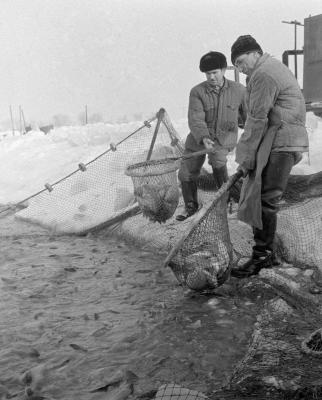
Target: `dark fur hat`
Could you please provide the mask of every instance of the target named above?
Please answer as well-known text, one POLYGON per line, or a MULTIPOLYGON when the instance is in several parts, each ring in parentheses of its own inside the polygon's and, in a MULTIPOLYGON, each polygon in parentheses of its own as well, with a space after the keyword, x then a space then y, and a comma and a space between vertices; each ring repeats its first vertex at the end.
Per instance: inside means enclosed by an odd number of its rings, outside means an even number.
POLYGON ((258 51, 260 54, 264 54, 260 46, 256 41, 251 35, 242 35, 244 36, 239 36, 237 40, 234 43, 231 48, 231 59, 233 66, 235 63, 235 61, 240 55, 254 51, 258 51))
POLYGON ((205 72, 217 69, 223 69, 227 67, 227 61, 225 55, 219 52, 211 51, 206 54, 200 59, 200 70, 201 72, 205 72))

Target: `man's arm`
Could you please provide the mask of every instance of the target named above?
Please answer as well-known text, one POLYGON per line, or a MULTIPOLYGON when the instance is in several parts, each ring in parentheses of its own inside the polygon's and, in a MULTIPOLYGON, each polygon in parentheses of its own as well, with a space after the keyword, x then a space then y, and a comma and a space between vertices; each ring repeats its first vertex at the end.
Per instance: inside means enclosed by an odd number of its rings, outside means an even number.
POLYGON ((205 113, 204 106, 198 93, 196 89, 192 89, 190 93, 189 101, 188 118, 188 122, 190 130, 193 136, 198 144, 204 144, 203 139, 207 139, 211 140, 208 129, 206 121, 206 117, 205 113))
POLYGON ((238 125, 240 128, 244 128, 247 117, 247 112, 246 93, 246 88, 245 90, 244 88, 243 93, 240 106, 239 107, 238 125))
POLYGON ((255 169, 256 155, 260 143, 267 129, 268 115, 275 103, 278 95, 278 90, 277 86, 272 78, 265 74, 258 74, 251 83, 249 98, 249 106, 244 131, 236 147, 236 162, 245 170, 251 170, 255 169))

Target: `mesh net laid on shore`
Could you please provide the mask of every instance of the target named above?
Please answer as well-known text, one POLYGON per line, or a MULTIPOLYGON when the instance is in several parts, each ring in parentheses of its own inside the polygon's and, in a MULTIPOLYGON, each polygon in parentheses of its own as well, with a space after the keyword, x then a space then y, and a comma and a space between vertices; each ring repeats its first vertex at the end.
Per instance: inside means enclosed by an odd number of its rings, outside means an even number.
POLYGON ((125 174, 127 166, 136 162, 142 162, 148 159, 155 159, 181 155, 183 151, 177 134, 165 110, 161 109, 154 118, 146 122, 115 144, 111 144, 106 151, 86 164, 80 163, 77 169, 55 183, 46 183, 44 189, 19 202, 13 206, 4 207, 0 212, 0 218, 13 211, 17 211, 17 217, 47 227, 52 233, 63 234, 83 234, 112 225, 121 220, 140 211, 133 195, 133 185, 130 177, 125 174))

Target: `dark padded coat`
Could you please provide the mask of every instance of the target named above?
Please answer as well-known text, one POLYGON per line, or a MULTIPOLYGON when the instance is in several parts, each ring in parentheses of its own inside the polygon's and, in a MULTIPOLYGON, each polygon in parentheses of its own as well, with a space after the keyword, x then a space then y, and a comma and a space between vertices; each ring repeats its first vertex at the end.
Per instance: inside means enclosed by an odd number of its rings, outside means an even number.
POLYGON ((236 150, 236 162, 249 170, 255 169, 256 154, 259 146, 267 129, 270 125, 269 114, 279 115, 281 120, 281 124, 275 136, 272 146, 272 151, 308 151, 308 137, 305 125, 306 112, 304 99, 297 81, 293 74, 284 64, 265 53, 258 60, 252 73, 247 79, 247 105, 248 113, 244 131, 238 143, 236 150))

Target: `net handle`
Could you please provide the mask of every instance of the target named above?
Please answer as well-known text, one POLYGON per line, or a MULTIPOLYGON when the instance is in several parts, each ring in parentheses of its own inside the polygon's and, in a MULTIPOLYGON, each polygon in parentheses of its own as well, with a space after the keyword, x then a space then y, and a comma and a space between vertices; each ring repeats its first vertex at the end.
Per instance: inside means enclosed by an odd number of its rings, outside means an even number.
MULTIPOLYGON (((162 266, 166 268, 171 261, 174 256, 175 256, 185 240, 187 238, 191 231, 199 222, 208 211, 209 207, 204 207, 196 214, 197 218, 194 218, 188 226, 184 233, 174 246, 172 248, 168 254, 162 266)), ((243 171, 239 170, 229 178, 221 187, 216 193, 213 200, 212 204, 216 203, 220 200, 222 196, 226 194, 233 185, 243 176, 243 171)))
MULTIPOLYGON (((140 177, 143 175, 141 174, 133 173, 133 170, 138 167, 148 167, 148 165, 154 164, 159 164, 178 161, 180 159, 187 159, 210 153, 214 153, 212 149, 205 149, 200 151, 199 151, 181 155, 182 156, 173 157, 169 157, 161 159, 158 159, 148 160, 131 165, 128 166, 125 171, 125 174, 129 176, 135 176, 140 177)), ((179 165, 170 170, 166 172, 171 172, 177 170, 179 167, 179 165)), ((145 176, 149 176, 148 172, 147 174, 146 172, 145 176)), ((150 175, 155 175, 154 173, 150 175)))
POLYGON ((169 160, 174 161, 176 161, 180 159, 187 159, 200 156, 202 155, 209 154, 213 153, 215 151, 212 149, 204 149, 196 152, 188 153, 187 153, 180 156, 172 157, 167 157, 163 159, 159 159, 153 160, 151 161, 156 161, 160 162, 169 160))
POLYGON ((187 159, 200 156, 201 155, 210 154, 208 153, 213 153, 213 149, 205 149, 203 150, 202 150, 195 152, 184 154, 176 158, 177 159, 187 159))

